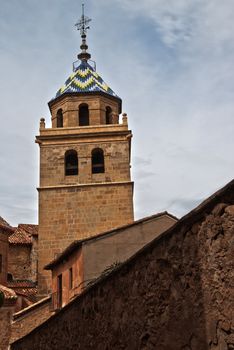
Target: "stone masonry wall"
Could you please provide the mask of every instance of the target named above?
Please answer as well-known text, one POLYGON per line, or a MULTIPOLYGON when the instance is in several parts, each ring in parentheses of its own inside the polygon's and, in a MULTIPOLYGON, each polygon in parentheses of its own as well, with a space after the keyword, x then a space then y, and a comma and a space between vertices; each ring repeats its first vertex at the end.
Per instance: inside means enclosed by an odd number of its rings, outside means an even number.
POLYGON ((0 284, 1 284, 5 285, 6 283, 7 278, 8 260, 8 235, 2 232, 1 233, 1 228, 0 230, 0 270, 0 284))
POLYGON ((18 279, 32 278, 31 277, 31 245, 17 245, 11 244, 9 245, 8 266, 8 272, 12 274, 13 278, 18 279))
POLYGON ((11 326, 11 335, 10 342, 16 341, 18 339, 24 336, 34 329, 36 327, 47 320, 52 314, 51 309, 51 298, 48 298, 44 300, 46 301, 41 301, 36 304, 38 305, 34 305, 30 306, 27 310, 20 311, 19 313, 15 314, 13 318, 13 322, 11 326))
POLYGON ((0 308, 0 350, 7 350, 9 345, 9 342, 11 334, 11 323, 13 311, 13 307, 7 306, 8 307, 3 306, 5 307, 0 308))
POLYGON ((12 350, 94 349, 101 350, 133 350, 137 349, 168 350, 230 350, 234 348, 234 321, 233 317, 234 303, 233 283, 234 229, 234 182, 221 196, 220 194, 189 214, 181 220, 172 228, 144 248, 123 265, 91 287, 33 332, 13 345, 12 350))
POLYGON ((44 266, 54 259, 55 255, 61 252, 71 243, 75 240, 84 238, 122 225, 131 223, 133 220, 132 183, 117 185, 98 185, 49 190, 44 190, 40 191, 39 230, 39 273, 38 278, 40 289, 47 293, 47 288, 50 288, 50 273, 44 270, 44 266))
POLYGON ((37 282, 38 274, 38 238, 37 236, 33 236, 32 239, 32 247, 30 256, 31 262, 31 274, 30 278, 33 282, 37 282))
POLYGON ((64 127, 74 127, 79 126, 78 120, 79 110, 79 105, 83 103, 87 104, 89 109, 89 121, 90 125, 105 124, 104 116, 105 112, 107 106, 111 107, 114 114, 119 114, 118 102, 112 99, 101 96, 95 95, 97 96, 92 96, 84 95, 78 96, 72 95, 74 96, 65 96, 61 99, 56 102, 51 106, 52 122, 52 127, 56 128, 57 124, 56 123, 56 117, 58 109, 62 109, 63 113, 64 127))
POLYGON ((111 139, 106 138, 100 140, 96 138, 95 141, 91 138, 87 138, 86 143, 82 139, 59 144, 55 145, 53 144, 49 144, 40 148, 40 170, 41 174, 40 179, 40 186, 50 186, 76 184, 81 184, 107 182, 117 182, 130 181, 129 152, 129 142, 125 136, 121 138, 117 136, 114 140, 113 136, 111 139), (78 175, 65 176, 65 153, 70 150, 74 150, 77 151, 78 157, 78 175), (104 153, 105 173, 92 174, 92 161, 91 154, 93 149, 101 148, 104 153))

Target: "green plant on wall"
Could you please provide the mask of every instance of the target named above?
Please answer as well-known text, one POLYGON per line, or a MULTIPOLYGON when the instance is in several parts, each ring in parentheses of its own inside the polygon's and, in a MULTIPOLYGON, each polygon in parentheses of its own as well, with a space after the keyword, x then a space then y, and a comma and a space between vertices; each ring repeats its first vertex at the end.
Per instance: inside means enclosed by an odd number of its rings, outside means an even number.
POLYGON ((4 303, 4 294, 1 290, 0 292, 0 307, 2 307, 4 303))

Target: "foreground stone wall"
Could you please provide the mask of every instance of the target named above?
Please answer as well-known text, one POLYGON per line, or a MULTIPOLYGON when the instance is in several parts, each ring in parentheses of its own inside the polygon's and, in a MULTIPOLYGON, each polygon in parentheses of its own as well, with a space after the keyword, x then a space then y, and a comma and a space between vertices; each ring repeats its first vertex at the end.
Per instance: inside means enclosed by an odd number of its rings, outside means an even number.
POLYGON ((83 349, 96 349, 104 350, 123 349, 132 350, 136 349, 179 350, 229 350, 234 348, 234 326, 233 322, 234 298, 233 288, 234 224, 234 181, 225 190, 179 221, 176 225, 147 246, 122 266, 94 285, 50 319, 27 336, 17 342, 12 346, 12 350, 83 349))
POLYGON ((49 297, 17 313, 13 315, 13 321, 11 327, 11 337, 10 342, 12 342, 24 336, 34 329, 36 327, 47 320, 52 314, 51 309, 51 298, 49 297))
POLYGON ((11 307, 2 307, 0 310, 0 350, 7 350, 8 348, 10 338, 11 334, 11 319, 12 321, 13 308, 11 307))

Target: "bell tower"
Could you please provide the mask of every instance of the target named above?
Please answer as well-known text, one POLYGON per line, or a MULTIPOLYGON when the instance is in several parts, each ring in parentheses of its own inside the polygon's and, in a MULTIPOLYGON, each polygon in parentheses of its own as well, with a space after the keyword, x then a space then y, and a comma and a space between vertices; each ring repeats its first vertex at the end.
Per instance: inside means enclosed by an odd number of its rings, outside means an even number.
POLYGON ((81 51, 78 56, 79 62, 71 75, 66 81, 63 87, 59 89, 55 97, 48 104, 51 112, 52 128, 46 128, 44 118, 40 122, 40 131, 36 139, 40 149, 40 182, 38 190, 39 194, 39 269, 38 278, 40 295, 50 292, 50 275, 42 268, 73 241, 84 238, 133 222, 133 185, 130 174, 131 141, 132 133, 128 128, 127 115, 123 113, 121 124, 118 117, 121 113, 121 100, 103 80, 97 72, 90 60, 91 56, 87 51, 86 34, 90 19, 85 16, 83 11, 81 19, 76 25, 81 34, 82 43, 80 47, 81 51))

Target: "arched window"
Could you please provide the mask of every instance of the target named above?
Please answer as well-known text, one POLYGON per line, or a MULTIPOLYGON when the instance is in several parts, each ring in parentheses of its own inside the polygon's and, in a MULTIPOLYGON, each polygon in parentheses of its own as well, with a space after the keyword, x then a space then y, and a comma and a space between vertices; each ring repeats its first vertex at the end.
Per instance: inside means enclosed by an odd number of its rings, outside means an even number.
POLYGON ((68 176, 73 175, 77 175, 78 173, 78 156, 76 151, 74 150, 70 150, 65 153, 65 175, 68 176))
POLYGON ((112 110, 109 106, 107 107, 106 108, 106 124, 112 124, 112 110))
POLYGON ((86 104, 81 104, 79 107, 79 126, 85 126, 89 125, 89 112, 88 105, 86 104))
POLYGON ((92 151, 92 173, 103 173, 105 172, 104 161, 104 157, 103 150, 99 148, 97 148, 92 151))
POLYGON ((59 128, 63 127, 63 114, 62 109, 59 109, 57 112, 57 127, 59 128))

